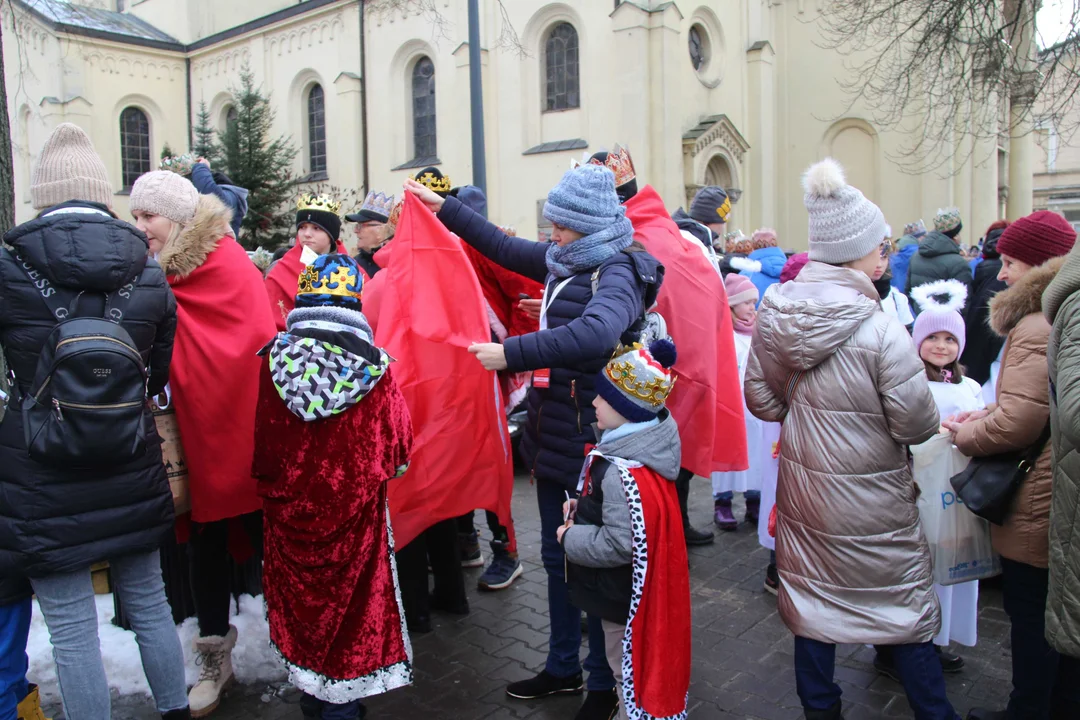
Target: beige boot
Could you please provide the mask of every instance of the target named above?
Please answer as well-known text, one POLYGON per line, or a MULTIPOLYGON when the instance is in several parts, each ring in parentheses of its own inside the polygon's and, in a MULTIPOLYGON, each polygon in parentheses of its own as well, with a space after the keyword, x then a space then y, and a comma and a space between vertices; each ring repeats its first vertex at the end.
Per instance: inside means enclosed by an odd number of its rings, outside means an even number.
POLYGON ((234 681, 231 654, 237 640, 237 629, 231 625, 227 636, 211 636, 198 638, 195 643, 196 663, 200 670, 199 679, 189 693, 189 704, 192 718, 203 718, 218 708, 223 693, 234 681))

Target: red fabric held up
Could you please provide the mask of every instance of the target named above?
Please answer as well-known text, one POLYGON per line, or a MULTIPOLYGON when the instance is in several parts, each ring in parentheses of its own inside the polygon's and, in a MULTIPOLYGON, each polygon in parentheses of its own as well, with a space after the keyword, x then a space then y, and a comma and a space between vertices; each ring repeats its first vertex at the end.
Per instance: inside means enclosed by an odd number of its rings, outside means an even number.
POLYGON ((398 547, 403 547, 433 524, 482 507, 509 518, 513 478, 509 436, 495 372, 486 371, 467 350, 471 344, 490 340, 490 329, 480 286, 459 241, 412 195, 408 193, 390 253, 379 252, 379 262, 388 261, 373 280, 374 290, 364 289, 363 308, 375 327, 376 343, 397 360, 392 370, 409 408, 415 433, 411 466, 405 476, 391 484, 389 491, 392 522, 398 547))
POLYGON ((251 470, 254 450, 255 420, 261 360, 256 354, 275 334, 274 322, 260 273, 234 238, 224 235, 202 265, 186 277, 168 276, 168 280, 177 301, 177 323, 170 375, 170 385, 189 473, 193 522, 208 523, 256 511, 261 507, 251 470))
MULTIPOLYGON (((303 270, 303 265, 300 258, 304 247, 298 243, 273 266, 264 283, 276 326, 278 331, 284 331, 286 327, 286 319, 289 312, 294 308, 299 276, 303 270)), ((347 254, 347 250, 341 242, 337 242, 335 252, 342 254, 347 254)))
POLYGON ((666 404, 678 423, 683 447, 682 466, 703 477, 709 477, 712 472, 747 470, 748 462, 743 403, 736 357, 731 316, 723 281, 702 251, 683 236, 668 214, 660 197, 651 186, 646 186, 625 204, 626 214, 634 226, 636 240, 666 268, 657 303, 657 310, 666 320, 669 333, 676 344, 678 359, 674 367, 678 379, 666 404))

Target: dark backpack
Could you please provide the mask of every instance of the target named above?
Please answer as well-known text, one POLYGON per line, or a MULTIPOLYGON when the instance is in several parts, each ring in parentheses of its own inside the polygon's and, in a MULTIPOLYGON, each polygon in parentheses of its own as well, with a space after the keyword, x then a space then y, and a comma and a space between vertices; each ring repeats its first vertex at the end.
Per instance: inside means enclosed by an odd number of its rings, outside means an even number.
POLYGON ((22 399, 21 405, 27 450, 31 458, 38 462, 59 468, 102 469, 123 465, 141 457, 146 451, 145 423, 147 371, 144 362, 128 332, 120 325, 138 278, 106 297, 103 318, 77 316, 78 304, 84 293, 80 292, 68 308, 58 302, 56 290, 46 278, 16 255, 15 261, 25 272, 58 322, 44 343, 30 390, 22 399))

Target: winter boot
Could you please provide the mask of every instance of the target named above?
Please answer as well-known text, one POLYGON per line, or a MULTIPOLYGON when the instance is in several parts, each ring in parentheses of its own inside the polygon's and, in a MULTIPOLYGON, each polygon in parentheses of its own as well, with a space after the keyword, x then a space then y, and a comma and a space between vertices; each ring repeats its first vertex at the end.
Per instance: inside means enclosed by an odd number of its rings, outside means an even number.
POLYGON ((41 709, 39 691, 38 686, 30 684, 27 696, 17 705, 17 716, 18 720, 48 720, 41 709))
POLYGON ((461 550, 461 564, 463 568, 475 568, 484 566, 484 558, 480 547, 478 534, 474 529, 471 533, 459 533, 459 537, 461 550))
POLYGON ((169 711, 162 714, 162 720, 191 720, 190 708, 186 707, 184 708, 169 711))
POLYGON ((737 530, 738 524, 732 512, 732 504, 731 500, 714 500, 714 522, 722 531, 729 532, 737 530))
POLYGON ((618 706, 618 696, 615 690, 606 690, 602 691, 588 691, 584 702, 576 715, 574 720, 609 720, 614 717, 618 706))
POLYGON ((767 568, 764 584, 764 590, 769 593, 775 596, 778 596, 779 584, 779 578, 777 568, 775 564, 769 564, 767 568))
POLYGON ((192 718, 202 718, 212 713, 219 706, 223 693, 234 681, 231 653, 237 642, 237 629, 231 625, 227 636, 214 636, 200 637, 195 641, 196 664, 200 669, 200 677, 189 693, 189 705, 192 718))
POLYGON ((304 693, 300 699, 300 706, 303 718, 306 720, 322 720, 322 713, 323 701, 311 695, 304 693))
POLYGON ((747 498, 746 502, 745 521, 750 524, 757 525, 760 511, 760 498, 747 498))
POLYGON ((507 588, 524 572, 516 554, 509 553, 507 549, 508 543, 494 540, 490 543, 492 551, 492 562, 478 580, 478 589, 486 591, 495 591, 507 588))

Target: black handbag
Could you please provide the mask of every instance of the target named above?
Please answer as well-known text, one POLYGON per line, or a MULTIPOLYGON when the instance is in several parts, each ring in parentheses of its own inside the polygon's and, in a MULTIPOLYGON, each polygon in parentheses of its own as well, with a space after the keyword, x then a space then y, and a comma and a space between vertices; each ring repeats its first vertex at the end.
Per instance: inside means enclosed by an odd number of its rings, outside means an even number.
POLYGON ((964 470, 951 478, 950 482, 958 497, 971 512, 997 525, 1002 525, 1009 514, 1013 497, 1037 461, 1050 437, 1051 431, 1049 421, 1037 440, 1026 452, 1006 453, 987 457, 973 458, 964 470))

